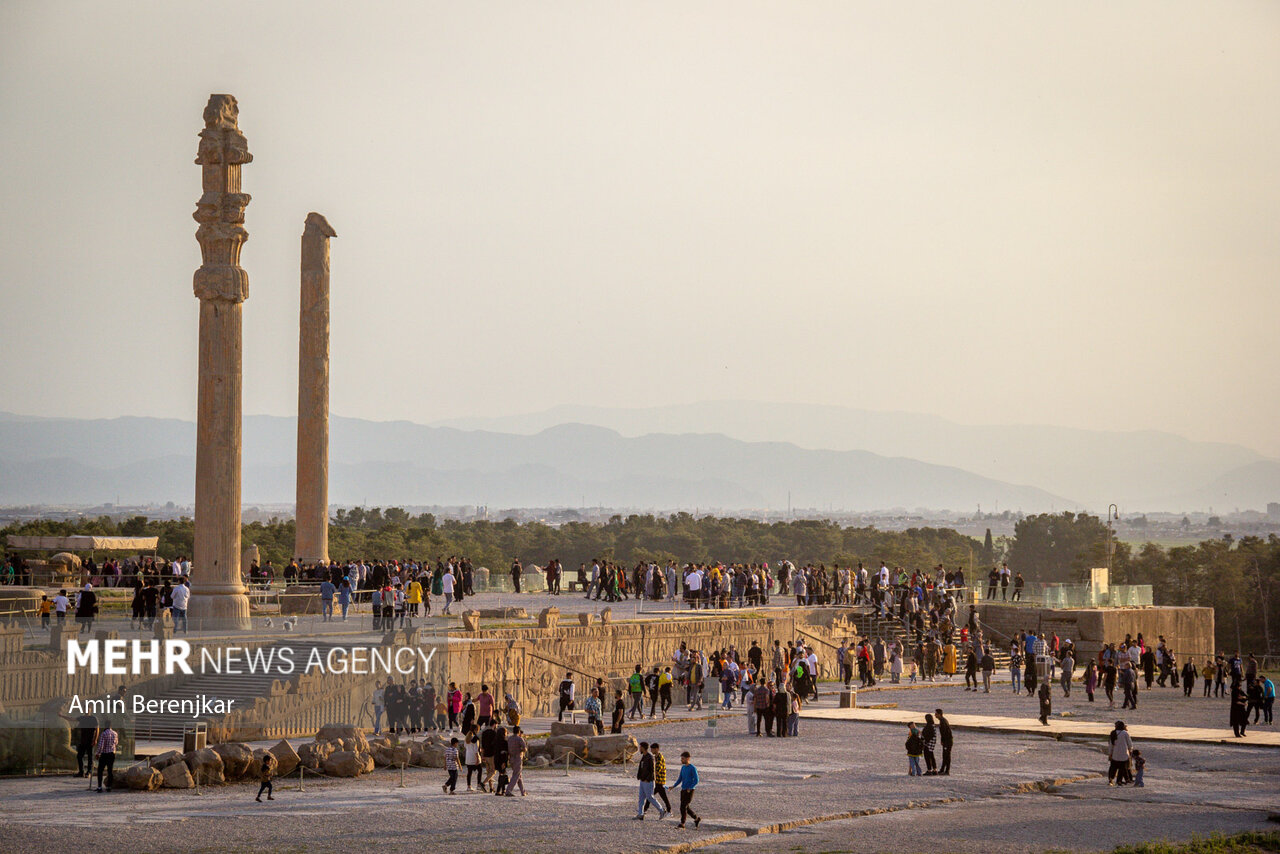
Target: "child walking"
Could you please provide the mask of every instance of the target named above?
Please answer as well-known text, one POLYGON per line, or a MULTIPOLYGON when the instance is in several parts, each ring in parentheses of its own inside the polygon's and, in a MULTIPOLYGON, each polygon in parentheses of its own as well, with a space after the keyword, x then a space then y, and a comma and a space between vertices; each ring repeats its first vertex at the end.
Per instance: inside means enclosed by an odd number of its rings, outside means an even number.
POLYGON ((473 772, 477 783, 483 788, 482 782, 483 778, 481 764, 479 739, 474 728, 467 736, 465 748, 465 763, 468 771, 467 782, 467 791, 473 791, 472 780, 473 772))
POLYGON ((452 737, 449 746, 444 749, 445 767, 448 773, 448 779, 442 786, 442 790, 449 794, 454 794, 456 790, 459 769, 458 762, 458 738, 452 737))
POLYGON ((267 800, 274 800, 273 795, 273 785, 272 780, 275 764, 264 757, 260 764, 260 788, 256 798, 256 802, 261 802, 263 792, 267 793, 267 800))
POLYGON ((1134 783, 1135 787, 1144 787, 1144 779, 1145 759, 1142 755, 1140 750, 1134 749, 1131 755, 1136 778, 1134 783))

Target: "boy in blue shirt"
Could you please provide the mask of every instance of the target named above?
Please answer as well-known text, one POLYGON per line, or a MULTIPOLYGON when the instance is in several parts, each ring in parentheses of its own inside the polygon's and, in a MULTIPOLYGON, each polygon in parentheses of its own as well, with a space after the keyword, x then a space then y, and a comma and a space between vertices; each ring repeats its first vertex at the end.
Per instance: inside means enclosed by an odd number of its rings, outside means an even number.
POLYGON ((685 828, 686 818, 692 816, 696 829, 700 824, 700 818, 691 807, 692 798, 699 779, 696 767, 691 762, 691 754, 685 750, 681 755, 681 767, 679 775, 676 781, 670 788, 680 788, 680 806, 681 820, 677 827, 681 829, 685 828))

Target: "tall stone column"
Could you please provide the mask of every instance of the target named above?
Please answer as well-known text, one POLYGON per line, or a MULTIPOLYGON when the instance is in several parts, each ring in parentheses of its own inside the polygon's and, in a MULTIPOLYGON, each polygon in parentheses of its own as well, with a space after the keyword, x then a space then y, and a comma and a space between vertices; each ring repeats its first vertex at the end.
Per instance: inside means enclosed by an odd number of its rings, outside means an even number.
POLYGON ((297 425, 296 536, 294 555, 307 562, 328 561, 328 460, 329 426, 330 238, 337 235, 322 215, 312 212, 307 216, 301 241, 301 278, 298 418, 297 425))
POLYGON ((195 519, 192 589, 189 612, 193 627, 202 630, 249 629, 249 605, 241 575, 242 316, 242 304, 248 295, 248 276, 239 264, 241 249, 248 236, 242 222, 250 196, 241 192, 241 166, 252 161, 245 138, 238 128, 238 107, 234 96, 214 94, 206 105, 196 163, 202 166, 202 194, 193 217, 199 224, 196 234, 204 262, 194 275, 194 295, 200 300, 195 519))

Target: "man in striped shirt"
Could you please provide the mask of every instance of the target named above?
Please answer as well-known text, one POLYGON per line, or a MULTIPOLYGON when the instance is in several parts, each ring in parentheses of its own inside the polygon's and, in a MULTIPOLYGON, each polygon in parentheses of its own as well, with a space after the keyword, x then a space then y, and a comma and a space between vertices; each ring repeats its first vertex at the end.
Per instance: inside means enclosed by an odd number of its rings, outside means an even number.
POLYGON ((112 729, 109 719, 103 718, 102 727, 95 749, 98 763, 98 772, 97 776, 98 784, 97 789, 99 793, 103 792, 103 773, 106 772, 106 790, 111 791, 114 782, 113 771, 116 751, 119 740, 118 734, 112 729))
MULTIPOLYGON (((649 745, 649 750, 654 762, 654 795, 662 801, 667 813, 671 813, 671 806, 667 794, 667 768, 665 758, 660 751, 660 746, 657 742, 649 745)), ((647 814, 649 807, 647 802, 644 809, 647 814)))

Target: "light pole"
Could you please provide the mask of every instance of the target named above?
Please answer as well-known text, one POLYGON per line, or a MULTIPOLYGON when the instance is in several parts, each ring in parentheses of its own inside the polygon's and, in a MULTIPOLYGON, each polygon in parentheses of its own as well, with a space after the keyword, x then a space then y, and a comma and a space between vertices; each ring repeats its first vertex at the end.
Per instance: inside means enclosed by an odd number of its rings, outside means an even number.
POLYGON ((1107 521, 1106 562, 1108 574, 1107 584, 1111 585, 1111 573, 1114 550, 1113 529, 1113 521, 1118 521, 1118 506, 1113 503, 1108 506, 1107 521))

